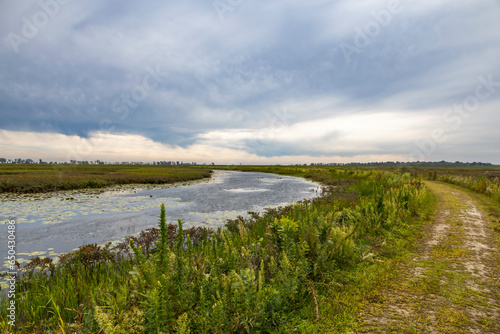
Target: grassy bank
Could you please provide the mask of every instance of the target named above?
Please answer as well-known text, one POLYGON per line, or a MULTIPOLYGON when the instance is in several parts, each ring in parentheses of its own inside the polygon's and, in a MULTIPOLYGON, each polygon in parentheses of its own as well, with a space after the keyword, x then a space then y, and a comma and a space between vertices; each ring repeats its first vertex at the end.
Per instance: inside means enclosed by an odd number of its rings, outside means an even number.
MULTIPOLYGON (((23 277, 18 280, 16 294, 17 318, 16 326, 26 333, 40 332, 115 333, 243 333, 344 332, 352 328, 361 306, 375 293, 380 282, 391 278, 393 264, 407 255, 418 235, 420 222, 433 211, 433 198, 420 181, 409 174, 373 170, 276 167, 256 167, 251 170, 305 176, 330 186, 322 197, 283 208, 268 210, 266 214, 227 222, 226 228, 215 231, 197 228, 184 231, 181 222, 176 226, 166 226, 163 209, 158 229, 146 231, 113 249, 91 245, 62 257, 59 265, 53 265, 50 260, 36 259, 25 267, 23 277)), ((13 329, 8 325, 6 297, 0 303, 0 325, 4 331, 13 329)))
POLYGON ((375 298, 370 300, 363 312, 357 333, 499 333, 498 314, 495 310, 500 294, 497 278, 499 267, 498 234, 492 231, 498 222, 498 216, 489 216, 486 209, 494 209, 488 205, 483 207, 479 198, 494 201, 489 197, 451 185, 442 182, 426 181, 426 185, 437 197, 438 209, 433 223, 428 225, 423 238, 419 240, 418 251, 405 261, 401 261, 395 269, 397 275, 383 284, 375 298))
POLYGON ((27 193, 33 193, 90 188, 101 188, 114 185, 138 183, 147 184, 163 184, 193 180, 210 177, 210 173, 208 168, 185 166, 126 165, 32 165, 0 164, 0 192, 27 193))
POLYGON ((399 170, 410 173, 416 176, 420 176, 425 179, 435 181, 440 181, 456 185, 475 192, 486 195, 500 202, 500 167, 493 166, 491 167, 404 167, 399 170))
POLYGON ((500 202, 500 178, 497 176, 493 177, 489 177, 484 175, 477 176, 477 175, 470 176, 466 176, 447 174, 442 174, 440 175, 431 175, 429 178, 433 180, 437 180, 456 185, 476 192, 482 194, 486 195, 500 202))

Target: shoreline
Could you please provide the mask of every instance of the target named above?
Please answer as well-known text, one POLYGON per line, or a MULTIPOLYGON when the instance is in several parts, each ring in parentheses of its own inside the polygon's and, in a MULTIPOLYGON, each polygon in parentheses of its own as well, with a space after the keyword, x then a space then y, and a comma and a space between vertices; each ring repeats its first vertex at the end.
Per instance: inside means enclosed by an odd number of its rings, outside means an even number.
MULTIPOLYGON (((42 239, 36 239, 35 243, 46 246, 41 248, 37 246, 28 251, 22 250, 18 261, 22 264, 28 262, 30 258, 38 256, 56 259, 63 254, 76 251, 79 247, 92 244, 103 245, 111 241, 113 246, 123 241, 128 236, 137 236, 149 228, 157 227, 155 222, 145 225, 136 221, 132 224, 129 218, 120 219, 108 226, 110 220, 105 217, 96 225, 97 219, 88 220, 86 214, 74 222, 71 215, 66 214, 66 206, 70 209, 96 201, 104 205, 118 205, 122 202, 109 202, 109 198, 114 196, 129 195, 135 196, 135 191, 140 198, 139 192, 146 190, 155 190, 201 186, 218 183, 224 183, 228 175, 247 173, 236 170, 214 170, 210 178, 164 185, 133 185, 115 186, 102 189, 74 190, 50 193, 23 195, 9 195, 14 206, 10 209, 5 206, 3 214, 4 218, 9 218, 9 212, 13 212, 13 219, 26 230, 33 231, 33 236, 27 239, 23 238, 28 243, 43 230, 42 239), (119 238, 121 231, 114 237, 104 240, 93 235, 98 231, 108 234, 111 225, 122 231, 130 229, 128 234, 119 238), (51 223, 51 214, 39 216, 39 209, 48 210, 45 204, 47 199, 53 205, 61 207, 63 216, 59 216, 54 210, 54 219, 51 223), (15 211, 19 211, 20 207, 15 208, 15 201, 23 201, 30 208, 28 212, 34 213, 27 215, 16 215, 15 211), (84 220, 94 225, 97 230, 90 230, 90 235, 85 234, 88 229, 76 230, 84 220), (83 243, 73 244, 71 235, 87 235, 82 238, 83 243), (60 249, 61 245, 67 242, 71 243, 72 247, 65 250, 60 249), (54 238, 55 245, 46 242, 46 238, 54 238), (59 244, 59 240, 66 240, 59 244), (92 197, 101 198, 96 200, 92 197), (45 247, 56 247, 51 249, 45 247), (133 224, 135 228, 130 228, 133 224)), ((239 213, 228 207, 227 211, 202 212, 198 213, 189 211, 190 218, 174 215, 170 217, 170 224, 175 224, 177 218, 181 219, 187 227, 196 226, 202 226, 215 229, 219 226, 224 226, 227 221, 233 220, 240 216, 247 217, 249 212, 265 213, 265 209, 271 209, 291 205, 305 198, 321 196, 321 184, 301 177, 292 177, 297 180, 305 181, 311 185, 309 192, 313 195, 304 195, 304 197, 282 202, 272 201, 258 204, 259 208, 242 207, 239 213)), ((147 202, 152 201, 158 202, 158 207, 162 201, 168 208, 177 207, 169 205, 169 199, 156 199, 156 194, 152 199, 146 191, 145 197, 147 202)), ((149 217, 154 207, 147 207, 148 212, 145 216, 149 217)), ((230 188, 222 187, 221 191, 232 193, 230 188)), ((135 214, 125 210, 123 214, 135 214)), ((275 174, 276 178, 283 178, 283 176, 275 174)), ((172 199, 171 205, 177 200, 172 199)), ((134 202, 126 207, 132 207, 134 202)), ((112 213, 108 209, 106 213, 112 213)), ((120 206, 115 209, 123 208, 120 206)))
POLYGON ((120 186, 141 184, 148 185, 162 185, 193 181, 211 177, 212 168, 177 166, 142 166, 114 165, 66 166, 62 169, 53 167, 22 165, 14 167, 0 165, 0 194, 11 194, 24 195, 50 193, 74 190, 93 189, 97 190, 115 186, 120 186))
POLYGON ((23 200, 27 198, 30 200, 39 200, 56 197, 64 198, 65 199, 84 195, 95 196, 110 193, 131 193, 135 191, 158 189, 164 189, 208 183, 214 178, 212 174, 216 171, 210 171, 210 175, 206 177, 189 180, 156 184, 152 183, 138 183, 114 184, 102 187, 96 188, 91 187, 74 189, 49 191, 45 192, 27 193, 4 192, 0 192, 0 201, 14 201, 23 200))

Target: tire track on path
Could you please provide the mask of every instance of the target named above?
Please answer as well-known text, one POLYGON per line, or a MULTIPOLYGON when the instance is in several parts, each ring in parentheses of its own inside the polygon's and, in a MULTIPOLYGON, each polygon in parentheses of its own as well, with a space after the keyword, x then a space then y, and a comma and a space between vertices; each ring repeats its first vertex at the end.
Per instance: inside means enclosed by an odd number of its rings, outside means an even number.
POLYGON ((425 182, 438 199, 438 210, 433 223, 427 226, 426 236, 421 242, 418 254, 410 261, 402 265, 400 278, 392 282, 383 289, 380 299, 367 305, 361 316, 360 333, 500 333, 500 237, 493 229, 488 217, 480 210, 477 202, 467 192, 446 184, 435 182, 425 182))

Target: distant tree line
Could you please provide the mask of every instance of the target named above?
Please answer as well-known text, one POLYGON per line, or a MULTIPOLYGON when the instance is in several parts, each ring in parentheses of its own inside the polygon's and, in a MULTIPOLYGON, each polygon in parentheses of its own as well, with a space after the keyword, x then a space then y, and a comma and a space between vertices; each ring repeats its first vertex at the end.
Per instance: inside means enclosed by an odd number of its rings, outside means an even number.
POLYGON ((425 161, 407 162, 392 161, 380 162, 374 162, 362 163, 358 162, 344 163, 311 163, 310 166, 335 166, 358 167, 421 167, 489 167, 500 166, 500 165, 496 164, 481 162, 460 162, 462 161, 448 162, 443 160, 438 162, 425 161))
POLYGON ((32 159, 21 159, 23 158, 12 159, 0 158, 0 164, 56 164, 91 165, 116 164, 121 165, 183 165, 196 165, 196 162, 169 161, 147 162, 105 162, 100 160, 88 161, 71 160, 68 162, 47 162, 40 159, 37 162, 32 159))
MULTIPOLYGON (((462 162, 460 161, 450 162, 444 161, 434 162, 429 161, 403 162, 395 161, 359 163, 361 162, 341 163, 310 163, 309 166, 334 166, 357 167, 489 167, 500 166, 500 165, 496 164, 481 162, 462 162)), ((98 160, 92 161, 84 161, 70 160, 70 162, 46 162, 41 159, 37 162, 31 159, 20 159, 22 158, 12 159, 0 158, 0 164, 4 163, 13 164, 80 164, 86 165, 105 164, 136 165, 196 165, 196 162, 167 161, 139 162, 113 162, 111 163, 98 160)), ((308 166, 308 164, 297 164, 294 166, 308 166)), ((214 163, 209 164, 214 166, 214 163)))

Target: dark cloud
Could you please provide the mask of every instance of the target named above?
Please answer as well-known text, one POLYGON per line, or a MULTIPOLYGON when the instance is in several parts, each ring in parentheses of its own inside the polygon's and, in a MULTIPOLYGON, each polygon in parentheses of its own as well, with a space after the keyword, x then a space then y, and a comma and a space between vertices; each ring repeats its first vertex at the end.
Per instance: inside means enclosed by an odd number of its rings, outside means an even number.
MULTIPOLYGON (((187 147, 199 141, 200 136, 211 131, 260 129, 276 121, 271 111, 291 104, 297 106, 289 124, 364 112, 380 112, 388 108, 402 112, 432 113, 462 100, 474 91, 478 76, 492 74, 500 81, 498 19, 498 3, 474 3, 455 5, 450 0, 429 4, 401 1, 400 11, 388 20, 372 13, 387 13, 387 2, 377 0, 367 7, 347 1, 284 2, 280 1, 245 1, 222 14, 206 1, 183 3, 171 1, 153 1, 146 3, 116 0, 107 2, 73 2, 59 6, 56 14, 33 37, 18 45, 18 54, 12 48, 12 32, 22 37, 25 18, 33 23, 33 15, 43 10, 36 1, 15 4, 0 2, 0 35, 5 39, 0 54, 0 103, 1 129, 59 133, 87 137, 93 132, 111 130, 120 133, 138 134, 162 143, 187 147)), ((338 135, 334 132, 327 138, 318 138, 300 147, 277 141, 264 145, 256 153, 263 156, 328 154, 318 146, 325 140, 335 141, 338 135)), ((404 154, 396 142, 392 148, 381 140, 377 150, 359 149, 355 154, 404 154)), ((492 95, 488 102, 498 101, 499 93, 492 95)), ((497 119, 484 126, 498 125, 497 119)))

